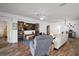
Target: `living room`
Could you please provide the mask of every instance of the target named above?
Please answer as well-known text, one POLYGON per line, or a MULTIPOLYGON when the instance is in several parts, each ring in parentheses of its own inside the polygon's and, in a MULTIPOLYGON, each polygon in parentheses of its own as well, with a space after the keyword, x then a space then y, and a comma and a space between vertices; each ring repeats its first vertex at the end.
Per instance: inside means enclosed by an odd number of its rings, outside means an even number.
MULTIPOLYGON (((45 46, 44 45, 43 41, 39 44, 41 48, 41 46, 48 48, 46 47, 47 46, 50 48, 51 49, 47 49, 49 50, 45 52, 51 51, 49 53, 44 55, 45 56, 49 55, 50 56, 64 56, 79 55, 78 51, 79 47, 78 49, 74 49, 79 46, 78 42, 79 36, 79 13, 78 8, 79 10, 79 4, 77 3, 44 3, 46 4, 42 3, 33 3, 35 4, 29 3, 30 4, 26 3, 10 3, 12 4, 6 3, 4 3, 0 4, 0 5, 0 28, 1 26, 0 31, 0 39, 1 37, 0 43, 1 41, 0 46, 0 55, 7 56, 12 55, 12 56, 16 55, 17 57, 17 55, 22 56, 37 56, 41 55, 41 53, 35 54, 30 47, 33 45, 32 42, 32 41, 37 38, 35 37, 41 36, 45 36, 42 38, 46 39, 49 38, 51 39, 52 37, 52 40, 53 41, 50 40, 46 42, 50 42, 49 41, 53 42, 50 44, 52 45, 49 44, 48 44, 45 46), (70 48, 68 51, 68 47, 70 48), (7 50, 10 49, 10 51, 7 50), (48 45, 49 45, 50 45, 49 47, 48 45)), ((44 53, 44 49, 43 52, 41 49, 42 54, 44 53)), ((45 39, 44 43, 46 41, 45 39)))

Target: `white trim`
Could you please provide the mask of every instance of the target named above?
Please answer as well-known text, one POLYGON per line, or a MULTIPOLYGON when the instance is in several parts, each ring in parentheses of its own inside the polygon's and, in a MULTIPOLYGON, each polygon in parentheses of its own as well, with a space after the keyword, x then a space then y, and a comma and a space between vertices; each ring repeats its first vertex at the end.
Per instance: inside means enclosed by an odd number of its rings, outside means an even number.
POLYGON ((18 41, 9 41, 9 40, 6 42, 11 43, 18 43, 18 41))

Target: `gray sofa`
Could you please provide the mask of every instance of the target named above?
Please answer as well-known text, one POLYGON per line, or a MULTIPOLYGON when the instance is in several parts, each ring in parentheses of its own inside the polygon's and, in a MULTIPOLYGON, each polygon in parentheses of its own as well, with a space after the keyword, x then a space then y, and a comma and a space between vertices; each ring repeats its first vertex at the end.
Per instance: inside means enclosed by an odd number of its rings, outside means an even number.
POLYGON ((52 36, 46 35, 38 35, 40 36, 36 36, 33 42, 32 40, 30 43, 30 46, 31 52, 33 56, 43 56, 48 55, 49 49, 49 48, 51 45, 51 43, 53 40, 52 36))

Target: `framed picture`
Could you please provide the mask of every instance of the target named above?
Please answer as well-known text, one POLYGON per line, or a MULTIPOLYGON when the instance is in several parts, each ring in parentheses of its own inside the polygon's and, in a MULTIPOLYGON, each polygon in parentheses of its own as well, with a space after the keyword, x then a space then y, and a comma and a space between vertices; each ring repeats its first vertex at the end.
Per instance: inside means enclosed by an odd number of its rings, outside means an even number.
POLYGON ((12 29, 15 30, 17 30, 17 23, 13 23, 12 25, 12 29))

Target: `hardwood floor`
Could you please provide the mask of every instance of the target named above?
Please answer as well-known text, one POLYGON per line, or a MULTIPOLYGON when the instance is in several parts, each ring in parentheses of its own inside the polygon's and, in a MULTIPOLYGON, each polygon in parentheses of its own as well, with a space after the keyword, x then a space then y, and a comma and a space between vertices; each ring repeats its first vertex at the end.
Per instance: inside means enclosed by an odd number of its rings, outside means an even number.
POLYGON ((57 50, 55 49, 52 51, 50 51, 50 56, 79 56, 79 52, 78 54, 79 50, 79 39, 69 39, 69 41, 64 44, 61 48, 57 50))
POLYGON ((7 43, 3 43, 7 45, 1 48, 0 49, 0 56, 31 56, 31 54, 30 49, 21 42, 17 43, 12 43, 14 44, 7 43))
MULTIPOLYGON (((0 48, 0 56, 31 56, 30 48, 26 46, 21 42, 13 44, 8 43, 5 41, 4 40, 3 44, 1 44, 3 42, 1 41, 0 41, 0 45, 1 45, 3 46, 0 48)), ((79 39, 69 39, 69 41, 63 45, 60 49, 56 50, 57 49, 52 50, 51 48, 51 51, 49 53, 50 56, 79 56, 79 52, 78 54, 79 50, 79 39)))

